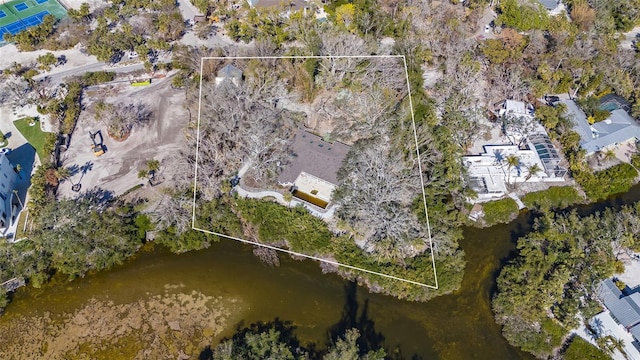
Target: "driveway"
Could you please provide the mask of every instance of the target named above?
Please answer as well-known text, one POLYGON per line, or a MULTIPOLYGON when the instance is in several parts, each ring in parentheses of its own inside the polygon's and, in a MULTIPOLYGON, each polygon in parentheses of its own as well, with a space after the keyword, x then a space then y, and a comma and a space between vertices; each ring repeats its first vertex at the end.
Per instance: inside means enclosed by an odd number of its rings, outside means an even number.
POLYGON ((64 81, 66 77, 79 76, 87 72, 108 71, 118 73, 125 73, 134 71, 144 69, 144 63, 139 63, 129 64, 121 66, 111 66, 103 62, 97 62, 99 63, 88 64, 71 69, 58 72, 44 73, 34 77, 34 80, 38 80, 47 77, 49 78, 49 83, 53 85, 65 82, 64 81))
POLYGON ((193 19, 197 15, 202 15, 202 13, 188 0, 178 0, 178 6, 180 11, 182 15, 185 20, 193 19))

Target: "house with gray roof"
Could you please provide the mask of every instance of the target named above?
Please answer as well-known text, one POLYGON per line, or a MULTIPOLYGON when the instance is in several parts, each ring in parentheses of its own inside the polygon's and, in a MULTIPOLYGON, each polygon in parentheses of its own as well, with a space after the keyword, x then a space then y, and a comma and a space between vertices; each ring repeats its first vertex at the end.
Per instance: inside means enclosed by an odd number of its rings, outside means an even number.
POLYGON ((0 157, 0 235, 5 236, 8 234, 9 228, 15 224, 20 209, 16 204, 19 200, 14 192, 18 176, 14 170, 14 165, 9 160, 5 152, 1 152, 0 157))
POLYGON ((560 2, 559 0, 536 0, 548 11, 552 11, 556 9, 559 6, 560 2))
POLYGON ((283 166, 277 180, 282 186, 292 186, 292 194, 298 198, 321 208, 325 208, 330 204, 332 194, 339 182, 337 178, 337 174, 350 149, 348 145, 336 141, 331 142, 326 141, 321 137, 302 128, 298 128, 292 145, 293 158, 290 163, 283 166))
POLYGON ((636 343, 640 342, 640 293, 636 292, 625 296, 618 288, 612 279, 607 279, 598 286, 598 297, 603 304, 607 309, 612 317, 634 337, 636 343))
POLYGON ((620 108, 613 110, 608 118, 592 125, 588 121, 586 115, 574 100, 564 100, 562 101, 567 107, 566 116, 573 122, 573 130, 580 134, 580 146, 587 151, 587 155, 615 146, 633 139, 640 139, 640 124, 627 113, 624 109, 620 108))
POLYGON ((232 83, 237 86, 239 85, 242 80, 243 73, 242 70, 231 64, 227 64, 222 68, 218 71, 216 76, 215 81, 216 86, 221 84, 227 81, 232 83))

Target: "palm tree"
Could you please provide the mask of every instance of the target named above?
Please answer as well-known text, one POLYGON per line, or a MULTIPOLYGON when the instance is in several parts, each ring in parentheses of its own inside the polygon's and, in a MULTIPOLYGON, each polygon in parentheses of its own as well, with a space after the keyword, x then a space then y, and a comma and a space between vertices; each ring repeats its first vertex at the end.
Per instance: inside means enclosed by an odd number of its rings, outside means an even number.
POLYGON ((532 177, 543 171, 543 169, 536 163, 532 164, 534 165, 528 166, 528 173, 526 177, 525 178, 525 182, 529 180, 532 177))
POLYGON ((66 179, 70 177, 71 173, 69 169, 64 167, 60 167, 55 170, 56 179, 57 178, 59 179, 57 180, 62 180, 66 179))
POLYGON ((613 160, 616 156, 616 154, 614 150, 610 148, 603 152, 603 157, 605 161, 613 160))
POLYGON ((507 173, 508 171, 507 183, 510 184, 511 169, 520 165, 520 161, 519 157, 513 154, 506 157, 507 173))
POLYGON ((21 179, 22 179, 21 174, 22 169, 23 169, 22 165, 18 163, 18 164, 15 165, 14 170, 18 175, 20 178, 21 179))
POLYGON ((18 201, 21 206, 21 210, 24 209, 24 205, 21 200, 17 189, 14 189, 13 192, 16 197, 18 201))

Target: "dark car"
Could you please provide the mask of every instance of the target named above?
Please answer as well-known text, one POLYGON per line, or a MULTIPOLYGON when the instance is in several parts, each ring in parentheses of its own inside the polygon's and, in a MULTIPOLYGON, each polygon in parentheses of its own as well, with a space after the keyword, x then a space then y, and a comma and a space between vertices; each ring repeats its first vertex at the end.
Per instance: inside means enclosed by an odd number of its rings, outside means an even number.
POLYGON ((549 105, 551 106, 560 101, 560 99, 558 96, 550 95, 552 96, 548 95, 544 97, 545 102, 549 105))

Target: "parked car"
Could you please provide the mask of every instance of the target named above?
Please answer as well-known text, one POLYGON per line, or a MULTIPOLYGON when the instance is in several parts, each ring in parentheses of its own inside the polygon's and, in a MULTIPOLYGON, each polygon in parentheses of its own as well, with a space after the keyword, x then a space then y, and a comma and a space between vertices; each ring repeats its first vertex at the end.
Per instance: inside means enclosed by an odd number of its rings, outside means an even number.
POLYGON ((547 104, 547 105, 551 106, 560 101, 560 99, 558 96, 552 95, 546 95, 544 98, 544 99, 547 104))
POLYGON ((0 153, 7 155, 9 155, 10 154, 12 150, 9 148, 2 148, 1 150, 0 148, 0 153))

